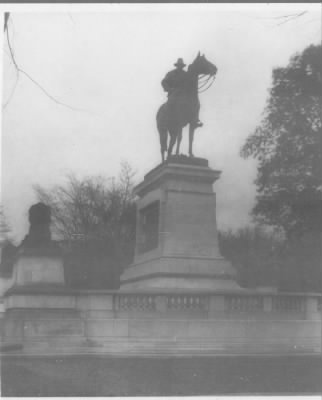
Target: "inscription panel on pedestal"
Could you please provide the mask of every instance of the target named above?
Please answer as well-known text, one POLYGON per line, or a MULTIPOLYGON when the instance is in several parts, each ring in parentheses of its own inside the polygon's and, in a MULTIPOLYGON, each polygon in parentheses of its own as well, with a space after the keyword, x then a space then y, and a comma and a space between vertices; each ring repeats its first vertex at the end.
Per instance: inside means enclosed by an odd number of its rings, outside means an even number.
POLYGON ((139 238, 138 249, 139 253, 144 253, 154 249, 158 247, 159 243, 159 225, 160 205, 160 201, 155 201, 147 206, 140 210, 139 215, 139 238))
POLYGON ((164 249, 167 254, 177 255, 214 257, 219 256, 217 241, 217 236, 215 212, 215 199, 214 195, 203 195, 191 193, 168 192, 166 211, 165 230, 167 233, 165 240, 164 249))

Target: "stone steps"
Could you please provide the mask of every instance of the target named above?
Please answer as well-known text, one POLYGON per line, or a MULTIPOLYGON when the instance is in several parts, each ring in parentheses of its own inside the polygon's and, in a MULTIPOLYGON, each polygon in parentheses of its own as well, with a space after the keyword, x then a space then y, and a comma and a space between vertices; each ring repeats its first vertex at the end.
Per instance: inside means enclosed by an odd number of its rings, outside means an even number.
POLYGON ((94 341, 89 341, 79 338, 75 339, 67 338, 44 338, 42 339, 32 340, 25 344, 22 350, 23 354, 92 354, 104 354, 112 356, 170 357, 177 356, 204 356, 227 355, 255 355, 264 354, 268 355, 297 354, 309 353, 314 354, 321 352, 321 347, 318 342, 314 343, 308 339, 307 344, 299 346, 285 343, 268 342, 248 343, 241 341, 236 341, 227 343, 217 340, 200 341, 191 339, 158 340, 146 338, 106 338, 94 341))

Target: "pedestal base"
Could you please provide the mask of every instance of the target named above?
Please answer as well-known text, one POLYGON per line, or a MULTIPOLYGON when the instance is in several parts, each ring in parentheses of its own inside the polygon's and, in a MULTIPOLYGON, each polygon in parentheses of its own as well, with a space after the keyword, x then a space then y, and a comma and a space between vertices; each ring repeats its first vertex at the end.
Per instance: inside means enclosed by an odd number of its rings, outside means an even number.
POLYGON ((235 272, 228 261, 221 258, 215 259, 195 258, 189 257, 185 258, 171 257, 161 257, 138 265, 133 265, 125 271, 122 277, 122 283, 121 290, 144 289, 150 288, 165 289, 173 289, 210 290, 222 290, 220 289, 235 290, 239 288, 235 280, 235 272))

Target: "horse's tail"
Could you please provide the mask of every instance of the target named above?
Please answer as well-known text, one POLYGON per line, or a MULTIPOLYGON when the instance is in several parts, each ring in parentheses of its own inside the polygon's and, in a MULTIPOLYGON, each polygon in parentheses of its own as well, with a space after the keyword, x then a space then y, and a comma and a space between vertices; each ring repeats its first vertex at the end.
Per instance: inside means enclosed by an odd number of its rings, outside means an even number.
POLYGON ((167 150, 167 142, 168 128, 167 124, 166 107, 166 103, 164 103, 159 109, 156 116, 157 128, 159 133, 160 141, 160 145, 161 149, 162 159, 164 159, 164 154, 167 150))

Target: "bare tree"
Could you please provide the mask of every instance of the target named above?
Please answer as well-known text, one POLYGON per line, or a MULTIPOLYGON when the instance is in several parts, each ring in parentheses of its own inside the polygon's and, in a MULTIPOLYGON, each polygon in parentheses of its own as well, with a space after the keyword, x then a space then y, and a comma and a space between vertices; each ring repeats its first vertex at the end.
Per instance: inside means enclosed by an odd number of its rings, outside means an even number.
POLYGON ((34 187, 39 200, 50 206, 52 210, 53 230, 61 238, 67 252, 73 260, 77 259, 80 264, 92 264, 72 267, 86 272, 87 276, 82 278, 85 282, 92 278, 97 283, 94 269, 110 268, 116 281, 125 266, 130 263, 133 256, 135 233, 135 204, 132 190, 134 173, 132 169, 128 164, 124 163, 118 178, 111 178, 107 179, 100 176, 93 176, 80 179, 71 174, 67 178, 67 183, 63 185, 57 185, 48 189, 38 185, 34 187))

